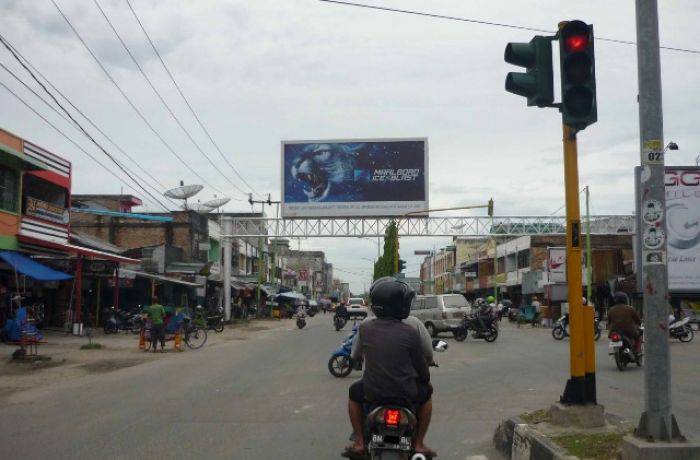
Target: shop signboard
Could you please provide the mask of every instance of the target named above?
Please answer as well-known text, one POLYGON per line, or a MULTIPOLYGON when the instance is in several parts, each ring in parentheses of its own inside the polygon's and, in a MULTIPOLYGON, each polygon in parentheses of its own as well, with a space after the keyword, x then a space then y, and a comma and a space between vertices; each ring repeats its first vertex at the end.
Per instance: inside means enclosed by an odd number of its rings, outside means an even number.
POLYGON ((69 224, 69 214, 68 210, 61 206, 55 205, 33 197, 26 197, 26 215, 39 218, 48 221, 64 225, 69 224))
MULTIPOLYGON (((665 170, 665 205, 655 200, 638 199, 637 220, 637 228, 643 235, 641 248, 635 238, 635 255, 637 262, 637 273, 641 275, 643 265, 668 262, 668 289, 673 293, 700 293, 700 167, 683 167, 667 166, 665 170), (666 218, 665 229, 660 227, 664 213, 666 218), (662 251, 663 242, 667 238, 667 252, 662 251)), ((638 166, 635 170, 637 182, 647 180, 647 172, 638 166)), ((638 275, 637 287, 641 292, 643 279, 638 275)))
POLYGON ((405 214, 426 211, 428 207, 428 143, 426 138, 404 139, 340 140, 283 141, 281 146, 282 162, 282 216, 287 218, 326 217, 400 216, 405 214))

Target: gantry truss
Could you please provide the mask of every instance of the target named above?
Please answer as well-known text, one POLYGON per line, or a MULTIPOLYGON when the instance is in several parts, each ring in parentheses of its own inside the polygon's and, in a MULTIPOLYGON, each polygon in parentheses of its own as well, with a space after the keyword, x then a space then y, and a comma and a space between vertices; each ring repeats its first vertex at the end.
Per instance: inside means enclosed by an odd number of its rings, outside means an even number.
MULTIPOLYGON (((387 218, 311 218, 295 219, 273 218, 232 218, 232 234, 222 237, 258 237, 262 236, 284 238, 334 237, 376 237, 383 236, 388 225, 393 221, 398 222, 399 236, 461 237, 512 236, 559 234, 566 234, 566 220, 564 216, 505 216, 497 217, 475 216, 451 217, 417 217, 387 218)), ((591 234, 632 234, 634 230, 634 218, 630 215, 609 215, 605 216, 591 216, 591 234)), ((582 229, 585 229, 585 218, 582 222, 582 229)))

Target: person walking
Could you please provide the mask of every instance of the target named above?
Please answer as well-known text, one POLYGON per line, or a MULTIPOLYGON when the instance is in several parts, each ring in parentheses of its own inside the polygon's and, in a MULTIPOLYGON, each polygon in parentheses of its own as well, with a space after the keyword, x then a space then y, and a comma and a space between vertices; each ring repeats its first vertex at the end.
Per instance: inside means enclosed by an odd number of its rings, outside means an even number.
POLYGON ((160 340, 161 348, 161 352, 165 352, 165 323, 164 325, 165 309, 159 302, 158 298, 155 294, 152 298, 152 302, 146 312, 147 316, 151 323, 151 336, 152 347, 154 354, 157 350, 157 344, 160 340))

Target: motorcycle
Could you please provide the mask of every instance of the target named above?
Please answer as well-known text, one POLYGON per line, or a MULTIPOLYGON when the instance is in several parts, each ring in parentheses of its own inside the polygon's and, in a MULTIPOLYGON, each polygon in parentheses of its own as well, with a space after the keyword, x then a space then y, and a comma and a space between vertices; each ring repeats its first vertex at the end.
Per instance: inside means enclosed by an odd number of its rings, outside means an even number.
POLYGON ((306 315, 304 314, 299 314, 297 315, 296 324, 299 329, 303 329, 305 327, 306 323, 306 315))
MULTIPOLYGON (((556 322, 552 330, 552 335, 555 340, 563 340, 564 338, 569 336, 569 318, 568 314, 561 316, 556 322)), ((596 341, 600 338, 601 334, 601 329, 599 321, 596 314, 594 321, 594 340, 596 341)))
POLYGON ((195 306, 196 312, 194 321, 199 327, 213 329, 214 331, 219 333, 224 331, 224 312, 222 307, 218 307, 206 310, 200 305, 195 306))
MULTIPOLYGON (((373 460, 428 460, 427 455, 413 452, 413 443, 417 422, 417 418, 412 409, 400 404, 379 403, 381 404, 368 407, 365 421, 368 457, 373 460)), ((435 339, 433 343, 433 350, 440 352, 445 352, 448 346, 446 342, 435 339)), ((433 362, 434 367, 438 365, 433 362)))
POLYGON ((144 322, 141 311, 141 305, 136 312, 132 313, 122 310, 118 310, 113 306, 106 310, 106 312, 109 316, 104 323, 103 329, 105 334, 109 334, 116 333, 120 330, 126 331, 130 331, 133 333, 139 333, 144 324, 144 322))
POLYGON ((669 334, 671 338, 677 339, 682 342, 687 343, 692 341, 694 337, 694 332, 690 324, 690 317, 685 317, 680 320, 676 321, 670 321, 669 330, 669 334))
POLYGON ((471 315, 465 314, 460 325, 452 327, 451 330, 456 341, 463 342, 468 336, 470 330, 474 331, 472 337, 476 339, 483 339, 489 343, 494 342, 497 338, 499 333, 496 320, 493 316, 484 319, 485 329, 484 331, 477 315, 471 315))
MULTIPOLYGON (((614 331, 609 334, 609 349, 611 350, 609 354, 613 356, 617 367, 619 371, 624 371, 628 364, 632 363, 636 363, 638 367, 642 367, 642 352, 635 352, 634 347, 630 340, 619 333, 614 331)), ((639 332, 643 334, 643 327, 639 332)), ((642 340, 641 335, 639 340, 642 340)))
POLYGON ((347 316, 341 316, 337 314, 335 314, 333 318, 333 323, 336 331, 339 331, 344 328, 348 320, 347 321, 347 316))
POLYGON ((356 324, 352 329, 351 334, 345 339, 343 341, 340 347, 333 352, 328 362, 328 370, 334 377, 341 378, 348 376, 353 369, 350 357, 351 355, 352 345, 357 334, 359 328, 356 324))

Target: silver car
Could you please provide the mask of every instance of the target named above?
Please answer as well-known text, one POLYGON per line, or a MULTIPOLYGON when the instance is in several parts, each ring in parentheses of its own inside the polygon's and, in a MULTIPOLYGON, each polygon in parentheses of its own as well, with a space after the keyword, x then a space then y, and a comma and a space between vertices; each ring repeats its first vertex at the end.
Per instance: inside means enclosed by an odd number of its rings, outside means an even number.
POLYGON ((465 313, 470 313, 471 306, 461 294, 442 294, 440 295, 419 295, 415 297, 411 307, 411 315, 416 317, 423 322, 432 337, 436 337, 438 333, 451 331, 451 327, 459 325, 465 313))

